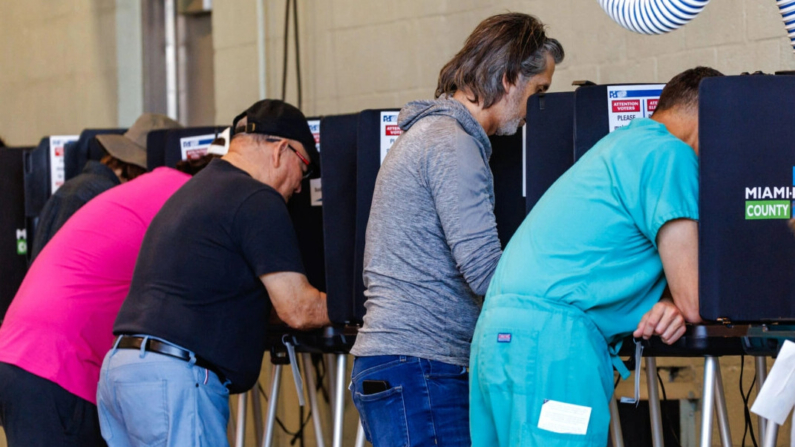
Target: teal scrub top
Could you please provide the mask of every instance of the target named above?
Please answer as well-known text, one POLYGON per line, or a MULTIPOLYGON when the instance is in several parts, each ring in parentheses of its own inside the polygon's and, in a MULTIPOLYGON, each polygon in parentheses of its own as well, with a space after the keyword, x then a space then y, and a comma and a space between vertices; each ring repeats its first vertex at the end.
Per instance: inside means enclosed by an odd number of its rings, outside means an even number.
POLYGON ((550 187, 524 221, 505 249, 485 298, 502 294, 512 294, 567 303, 578 308, 591 318, 608 343, 613 344, 635 330, 642 317, 659 300, 666 285, 662 264, 656 245, 656 234, 667 221, 680 218, 698 220, 698 161, 693 149, 667 131, 665 126, 651 119, 634 119, 630 125, 615 131, 601 140, 550 187))

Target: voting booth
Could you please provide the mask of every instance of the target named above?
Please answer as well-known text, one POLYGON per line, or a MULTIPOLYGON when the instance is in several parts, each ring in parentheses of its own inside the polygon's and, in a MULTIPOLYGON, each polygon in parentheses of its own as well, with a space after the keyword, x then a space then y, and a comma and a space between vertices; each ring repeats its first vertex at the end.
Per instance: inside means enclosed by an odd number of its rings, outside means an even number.
POLYGON ((151 130, 147 135, 147 171, 151 171, 160 166, 165 166, 165 142, 167 134, 170 129, 151 130))
POLYGON ((383 161, 392 145, 402 132, 397 124, 399 109, 384 109, 382 110, 366 110, 359 113, 357 132, 357 152, 355 241, 354 264, 354 317, 361 324, 364 314, 364 285, 363 280, 365 235, 378 172, 383 161))
MULTIPOLYGON (((23 152, 24 175, 24 201, 28 247, 32 246, 39 215, 47 200, 65 181, 64 149, 65 145, 78 140, 78 135, 69 135, 65 136, 51 136, 43 138, 35 149, 23 152)), ((28 251, 28 260, 30 260, 30 251, 28 251)))
POLYGON ((320 118, 307 118, 315 137, 316 147, 320 155, 320 160, 315 160, 316 170, 309 179, 303 179, 300 193, 294 194, 288 203, 288 207, 296 233, 299 247, 307 277, 310 284, 322 291, 326 292, 325 255, 323 224, 322 169, 322 164, 323 155, 320 151, 320 118))
POLYGON ((24 197, 23 155, 25 151, 33 148, 0 148, 0 207, 3 211, 0 215, 0 267, 3 273, 0 282, 0 324, 9 306, 15 295, 27 271, 28 238, 26 228, 24 197))
POLYGON ((574 122, 574 92, 569 92, 533 95, 528 99, 525 132, 525 199, 526 213, 529 213, 544 193, 574 162, 573 142, 574 122))
POLYGON ((617 84, 613 85, 585 85, 578 88, 574 94, 575 109, 574 114, 574 158, 575 162, 600 140, 609 133, 619 128, 628 125, 634 118, 647 118, 651 116, 656 108, 660 94, 665 84, 617 84))
POLYGON ((494 136, 490 137, 492 152, 489 163, 493 176, 494 193, 495 199, 494 212, 497 224, 498 236, 503 250, 526 216, 526 203, 523 186, 524 166, 523 162, 524 150, 524 128, 520 128, 516 134, 507 136, 494 136))
POLYGON ((125 133, 127 129, 86 129, 81 132, 79 138, 75 141, 64 144, 64 172, 65 180, 68 180, 80 174, 88 160, 100 161, 104 152, 102 146, 95 137, 102 134, 112 134, 121 135, 125 133))
POLYGON ((733 76, 706 79, 700 85, 699 135, 700 145, 700 201, 699 262, 700 312, 703 318, 728 322, 795 322, 795 237, 786 224, 793 216, 792 207, 795 199, 795 76, 733 76))
POLYGON ((320 122, 321 129, 320 142, 323 152, 321 159, 323 178, 323 191, 322 204, 327 302, 329 318, 334 324, 356 324, 361 322, 362 311, 358 314, 354 297, 354 252, 356 228, 357 136, 358 114, 343 115, 324 117, 320 122))
MULTIPOLYGON (((212 142, 226 127, 211 126, 197 127, 178 129, 167 129, 162 140, 162 146, 158 146, 159 140, 156 136, 154 139, 154 146, 151 153, 154 155, 156 162, 160 162, 160 152, 162 151, 162 158, 163 164, 158 166, 165 166, 174 168, 178 162, 191 158, 197 158, 203 156, 212 142)), ((149 140, 147 137, 147 157, 150 153, 149 140)), ((149 160, 147 160, 148 168, 150 165, 149 160)))

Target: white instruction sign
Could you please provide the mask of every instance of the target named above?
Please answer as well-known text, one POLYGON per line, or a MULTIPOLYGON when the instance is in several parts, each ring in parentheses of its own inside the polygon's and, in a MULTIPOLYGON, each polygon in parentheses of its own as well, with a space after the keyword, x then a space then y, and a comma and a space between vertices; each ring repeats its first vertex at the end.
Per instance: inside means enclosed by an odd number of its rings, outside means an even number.
POLYGON ((314 138, 315 143, 317 151, 320 152, 320 120, 307 120, 310 130, 314 138))
POLYGON ((180 144, 182 160, 195 159, 204 156, 207 152, 210 145, 216 139, 215 134, 203 135, 180 138, 180 144))
POLYGON ((571 404, 550 400, 545 400, 542 406, 541 412, 537 428, 558 433, 585 435, 587 432, 591 411, 590 407, 571 404))
POLYGON ((67 136, 49 136, 50 146, 50 168, 51 190, 51 194, 54 194, 59 187, 65 182, 65 170, 64 147, 66 144, 78 140, 79 136, 75 135, 69 135, 67 136))
POLYGON ((646 118, 651 116, 656 108, 662 90, 666 84, 648 84, 644 85, 629 85, 607 86, 607 102, 609 121, 609 132, 612 132, 619 128, 626 126, 635 118, 646 118))
POLYGON ((785 341, 766 380, 752 406, 751 411, 779 425, 783 425, 787 417, 795 404, 795 342, 785 341))
POLYGON ((322 206, 322 185, 321 178, 316 178, 314 179, 310 179, 310 206, 322 206))
POLYGON ((402 131, 398 125, 398 111, 382 111, 380 119, 380 160, 382 165, 388 152, 402 131))

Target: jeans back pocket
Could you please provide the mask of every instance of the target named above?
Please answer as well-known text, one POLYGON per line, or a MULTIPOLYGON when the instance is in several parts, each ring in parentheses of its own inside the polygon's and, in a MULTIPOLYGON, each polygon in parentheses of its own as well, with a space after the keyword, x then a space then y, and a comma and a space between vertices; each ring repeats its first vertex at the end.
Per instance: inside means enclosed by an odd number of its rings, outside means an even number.
POLYGON ((403 386, 398 386, 382 392, 365 395, 357 390, 353 393, 353 399, 362 419, 362 424, 368 439, 375 447, 409 447, 408 429, 405 404, 403 396, 403 386))

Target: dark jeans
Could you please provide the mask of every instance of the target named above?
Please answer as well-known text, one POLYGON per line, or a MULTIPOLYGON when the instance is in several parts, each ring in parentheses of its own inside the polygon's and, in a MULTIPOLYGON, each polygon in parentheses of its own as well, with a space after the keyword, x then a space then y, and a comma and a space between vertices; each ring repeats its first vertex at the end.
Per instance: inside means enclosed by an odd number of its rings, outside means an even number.
POLYGON ((0 362, 0 421, 5 432, 9 447, 95 447, 106 446, 100 435, 97 409, 95 405, 65 390, 55 383, 35 375, 13 365, 0 362))
POLYGON ((406 447, 410 446, 467 447, 471 445, 469 430, 468 374, 466 368, 441 362, 408 356, 374 356, 356 358, 353 366, 351 389, 354 404, 359 412, 367 439, 376 447, 406 447), (363 381, 387 381, 387 389, 373 394, 364 394, 363 381))

